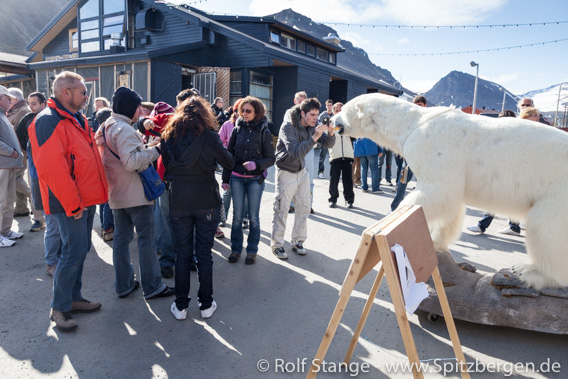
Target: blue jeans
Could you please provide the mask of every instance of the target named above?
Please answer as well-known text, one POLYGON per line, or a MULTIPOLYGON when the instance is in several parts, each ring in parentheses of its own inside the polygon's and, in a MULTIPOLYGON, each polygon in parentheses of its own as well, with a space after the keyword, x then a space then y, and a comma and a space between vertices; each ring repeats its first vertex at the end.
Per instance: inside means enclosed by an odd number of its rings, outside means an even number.
POLYGON ((103 231, 104 230, 113 227, 114 227, 114 220, 112 212, 108 203, 109 202, 102 204, 99 205, 99 207, 100 223, 103 231))
POLYGON ((248 199, 248 207, 247 211, 250 223, 246 250, 248 254, 256 254, 258 250, 258 246, 260 239, 260 234, 259 213, 261 200, 265 185, 265 183, 259 183, 260 176, 249 178, 239 177, 232 174, 230 182, 233 200, 233 218, 231 232, 231 251, 239 254, 242 252, 243 242, 242 222, 245 211, 245 199, 248 199))
POLYGON ((228 213, 230 208, 232 195, 230 187, 229 188, 229 189, 224 191, 222 197, 225 214, 225 215, 228 219, 228 213))
POLYGON ((362 189, 364 190, 368 190, 367 177, 368 170, 370 165, 372 187, 372 191, 377 191, 381 188, 379 187, 380 179, 379 175, 380 175, 378 167, 377 162, 378 157, 374 155, 370 156, 361 156, 360 158, 362 169, 361 173, 362 189))
POLYGON ((207 309, 211 306, 213 299, 212 269, 213 263, 211 252, 214 242, 214 237, 220 217, 220 207, 207 210, 183 211, 170 208, 170 220, 174 236, 176 252, 175 277, 175 287, 176 305, 179 310, 188 308, 189 300, 191 266, 193 261, 194 235, 195 229, 195 254, 197 259, 198 277, 199 281, 198 300, 200 304, 200 309, 207 309))
POLYGON ((168 267, 173 267, 175 264, 175 252, 173 240, 173 234, 169 217, 170 201, 169 190, 165 190, 161 196, 158 199, 156 206, 159 208, 161 220, 161 243, 162 253, 159 259, 160 266, 161 268, 168 267))
POLYGON ((61 250, 62 244, 61 237, 57 220, 54 215, 45 214, 46 229, 44 235, 44 257, 46 264, 54 266, 58 264, 61 254, 61 250))
POLYGON ((162 282, 156 250, 156 239, 154 211, 154 204, 121 209, 113 209, 115 224, 113 247, 113 261, 115 272, 115 288, 119 296, 127 295, 134 290, 134 270, 130 258, 129 244, 133 240, 134 230, 136 228, 138 248, 140 277, 145 299, 158 294, 164 290, 166 285, 162 282))
POLYGON ((413 174, 410 168, 409 168, 406 182, 401 184, 400 179, 397 183, 397 191, 395 196, 391 204, 391 211, 393 211, 398 207, 400 203, 403 199, 405 195, 408 182, 412 179, 413 175, 413 174))
POLYGON ((95 212, 95 206, 91 206, 84 210, 82 217, 77 220, 72 217, 68 217, 65 213, 57 213, 53 214, 58 223, 62 241, 61 256, 54 275, 53 282, 53 299, 51 305, 52 309, 62 312, 70 311, 72 306, 72 302, 82 299, 81 289, 82 287, 82 274, 84 262, 87 254, 91 247, 91 236, 92 228, 95 212))
POLYGON ((384 149, 382 156, 379 159, 378 167, 379 169, 379 184, 382 177, 382 169, 386 159, 385 175, 385 179, 389 182, 390 182, 392 178, 391 173, 392 153, 390 150, 384 149))

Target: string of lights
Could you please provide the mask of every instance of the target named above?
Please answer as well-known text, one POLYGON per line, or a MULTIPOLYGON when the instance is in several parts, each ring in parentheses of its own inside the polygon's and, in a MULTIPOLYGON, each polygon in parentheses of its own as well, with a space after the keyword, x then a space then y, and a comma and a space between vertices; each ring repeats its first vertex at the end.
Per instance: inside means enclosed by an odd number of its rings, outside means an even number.
MULTIPOLYGON (((542 45, 561 42, 568 41, 568 37, 563 39, 552 40, 550 41, 538 42, 527 44, 487 49, 469 50, 449 52, 429 53, 405 53, 401 54, 381 53, 368 53, 368 55, 381 56, 427 56, 450 55, 464 54, 497 51, 537 46, 542 45)), ((350 53, 354 55, 356 53, 350 53)))
MULTIPOLYGON (((401 28, 410 29, 465 29, 494 28, 520 27, 544 26, 558 25, 568 23, 568 21, 550 21, 544 22, 522 23, 500 24, 461 25, 407 25, 385 24, 360 24, 352 23, 330 22, 325 22, 326 21, 320 23, 322 24, 338 26, 355 26, 373 28, 392 28, 403 29, 401 28)), ((315 22, 308 18, 304 19, 300 18, 285 18, 278 21, 291 22, 299 22, 310 23, 315 22)))

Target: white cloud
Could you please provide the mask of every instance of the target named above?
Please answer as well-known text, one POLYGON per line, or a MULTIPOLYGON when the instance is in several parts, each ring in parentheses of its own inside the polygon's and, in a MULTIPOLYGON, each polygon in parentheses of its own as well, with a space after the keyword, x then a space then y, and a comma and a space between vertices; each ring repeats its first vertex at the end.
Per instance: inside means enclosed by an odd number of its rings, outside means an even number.
POLYGON ((403 38, 398 40, 397 43, 402 44, 408 44, 410 40, 406 37, 403 38))
POLYGON ((419 93, 424 93, 431 89, 437 82, 437 80, 414 80, 404 81, 403 79, 402 83, 404 87, 409 89, 414 92, 419 93))
POLYGON ((486 80, 505 86, 505 88, 508 83, 515 83, 520 77, 520 75, 516 73, 509 73, 505 74, 502 74, 498 76, 494 77, 491 77, 479 76, 486 80))

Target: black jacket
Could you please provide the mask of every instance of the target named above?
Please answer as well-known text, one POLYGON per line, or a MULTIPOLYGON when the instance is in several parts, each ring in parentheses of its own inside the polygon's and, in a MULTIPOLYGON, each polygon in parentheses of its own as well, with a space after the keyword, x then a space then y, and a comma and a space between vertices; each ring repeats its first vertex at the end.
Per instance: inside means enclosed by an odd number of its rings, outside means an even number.
POLYGON ((223 146, 217 133, 211 130, 207 130, 197 137, 190 133, 178 138, 172 137, 162 143, 162 156, 165 169, 164 180, 170 183, 170 210, 180 210, 184 211, 207 210, 218 208, 221 204, 221 199, 219 193, 219 186, 215 178, 215 173, 217 162, 227 169, 232 168, 234 163, 233 158, 223 146))
POLYGON ((223 172, 223 183, 229 183, 232 171, 242 175, 248 175, 257 176, 262 174, 265 170, 274 165, 275 159, 274 151, 272 143, 272 135, 268 129, 266 117, 258 122, 245 122, 241 117, 237 120, 235 126, 232 131, 227 148, 228 151, 233 155, 235 162, 233 169, 225 169, 223 172), (257 168, 252 171, 248 171, 242 164, 248 161, 255 161, 257 168))

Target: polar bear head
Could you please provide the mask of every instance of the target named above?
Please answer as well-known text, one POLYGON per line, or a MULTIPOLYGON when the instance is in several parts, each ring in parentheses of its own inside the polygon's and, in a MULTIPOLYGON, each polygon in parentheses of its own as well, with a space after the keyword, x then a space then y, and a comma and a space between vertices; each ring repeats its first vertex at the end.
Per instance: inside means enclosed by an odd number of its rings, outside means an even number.
POLYGON ((370 138, 378 144, 400 154, 404 141, 416 124, 416 120, 420 117, 420 107, 406 101, 391 96, 376 93, 361 95, 347 102, 342 108, 341 112, 332 117, 332 121, 338 132, 356 138, 370 138))

